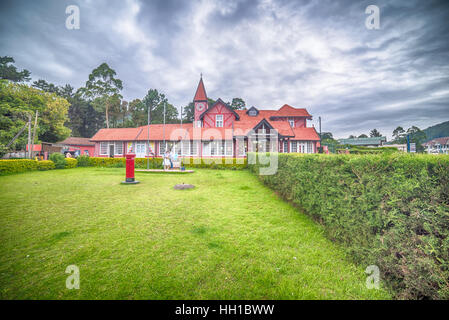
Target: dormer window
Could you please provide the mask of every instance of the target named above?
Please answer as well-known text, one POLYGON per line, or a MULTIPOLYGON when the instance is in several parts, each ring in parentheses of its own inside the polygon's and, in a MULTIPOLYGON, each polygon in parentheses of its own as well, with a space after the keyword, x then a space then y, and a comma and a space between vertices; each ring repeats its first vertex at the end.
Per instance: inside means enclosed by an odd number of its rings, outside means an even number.
POLYGON ((259 112, 254 106, 250 108, 247 112, 248 116, 253 116, 253 117, 258 115, 259 112))
POLYGON ((294 120, 290 119, 288 120, 291 127, 294 128, 295 122, 294 120))
POLYGON ((223 115, 216 115, 216 127, 223 127, 223 115))

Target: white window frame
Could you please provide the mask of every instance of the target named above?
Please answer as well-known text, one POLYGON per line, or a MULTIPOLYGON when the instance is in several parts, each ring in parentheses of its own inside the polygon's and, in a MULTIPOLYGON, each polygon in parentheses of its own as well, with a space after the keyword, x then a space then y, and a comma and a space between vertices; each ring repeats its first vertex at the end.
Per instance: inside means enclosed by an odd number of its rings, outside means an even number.
POLYGON ((136 142, 135 145, 135 150, 133 150, 135 154, 143 154, 147 155, 147 143, 145 142, 136 142), (143 148, 143 152, 142 150, 143 148))
POLYGON ((297 153, 298 151, 298 141, 291 141, 290 144, 290 149, 292 153, 297 153))
POLYGON ((117 155, 123 155, 123 142, 115 142, 114 145, 114 154, 117 155), (120 151, 122 152, 117 152, 120 151))
POLYGON ((291 127, 294 128, 295 127, 295 123, 294 119, 289 119, 288 121, 291 127))
POLYGON ((288 153, 288 142, 289 141, 285 140, 283 142, 283 153, 288 153))
POLYGON ((222 127, 224 126, 223 115, 220 114, 215 116, 215 126, 218 127, 222 127))
POLYGON ((236 141, 237 145, 236 152, 238 156, 246 156, 245 147, 245 140, 243 139, 237 139, 236 141))
POLYGON ((233 151, 234 145, 232 140, 213 140, 211 141, 203 141, 202 144, 202 150, 203 150, 202 154, 203 156, 222 157, 232 157, 233 155, 233 151), (230 150, 230 154, 229 154, 225 151, 230 150))
POLYGON ((100 142, 100 151, 99 149, 100 153, 98 154, 103 155, 108 155, 109 153, 109 142, 100 142), (106 146, 106 151, 105 154, 102 150, 103 146, 106 146))

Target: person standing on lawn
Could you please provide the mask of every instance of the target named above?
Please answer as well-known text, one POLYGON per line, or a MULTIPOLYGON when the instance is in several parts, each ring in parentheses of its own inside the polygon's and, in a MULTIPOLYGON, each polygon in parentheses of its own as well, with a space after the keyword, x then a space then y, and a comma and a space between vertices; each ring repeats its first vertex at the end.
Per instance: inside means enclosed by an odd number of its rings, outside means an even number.
POLYGON ((170 168, 173 169, 174 153, 173 149, 171 149, 170 152, 170 168))
POLYGON ((163 162, 164 170, 165 171, 169 169, 170 167, 170 155, 168 150, 166 150, 164 154, 163 162))

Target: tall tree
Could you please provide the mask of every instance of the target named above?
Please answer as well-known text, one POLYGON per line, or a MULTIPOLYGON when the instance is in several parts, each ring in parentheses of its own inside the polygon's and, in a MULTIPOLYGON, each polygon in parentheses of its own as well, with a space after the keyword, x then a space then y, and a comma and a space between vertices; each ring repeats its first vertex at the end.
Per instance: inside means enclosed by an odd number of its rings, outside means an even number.
POLYGON ((333 134, 330 132, 322 132, 321 137, 322 140, 326 139, 330 139, 333 140, 333 134))
MULTIPOLYGON (((42 92, 42 91, 24 84, 17 84, 4 80, 0 80, 0 145, 6 145, 20 130, 24 126, 28 119, 28 115, 33 115, 35 111, 39 111, 37 134, 38 140, 50 142, 56 142, 64 139, 70 134, 70 130, 63 125, 68 120, 67 115, 69 104, 66 99, 60 97, 53 93, 42 92)), ((27 143, 26 135, 21 135, 9 149, 16 150, 23 149, 27 143)))
POLYGON ((128 110, 129 108, 130 121, 127 126, 141 126, 146 124, 147 122, 147 116, 145 113, 146 107, 144 103, 139 99, 134 99, 129 103, 128 110))
POLYGON ((193 123, 194 119, 194 103, 192 102, 191 101, 188 105, 183 108, 183 111, 181 116, 183 120, 183 122, 189 122, 193 123))
POLYGON ((22 71, 18 71, 16 66, 14 66, 15 61, 12 57, 6 56, 2 56, 4 57, 0 57, 0 79, 4 79, 19 83, 22 82, 27 82, 31 80, 30 74, 31 76, 31 74, 28 70, 24 69, 22 71))
POLYGON ((241 98, 233 98, 233 99, 230 105, 233 110, 242 110, 246 109, 246 105, 245 101, 241 98))
POLYGON ((404 136, 405 130, 400 126, 399 126, 395 129, 394 129, 392 134, 395 141, 399 142, 399 140, 404 138, 404 136))
POLYGON ((105 114, 106 127, 109 128, 109 108, 111 104, 116 98, 109 99, 107 98, 115 96, 121 99, 120 91, 123 89, 122 81, 116 77, 116 71, 109 67, 107 63, 102 63, 101 65, 93 70, 89 76, 89 78, 84 87, 79 89, 79 92, 85 97, 91 101, 94 101, 94 108, 97 110, 104 110, 105 114))
POLYGON ((370 137, 382 137, 381 133, 376 129, 374 129, 370 131, 370 137))

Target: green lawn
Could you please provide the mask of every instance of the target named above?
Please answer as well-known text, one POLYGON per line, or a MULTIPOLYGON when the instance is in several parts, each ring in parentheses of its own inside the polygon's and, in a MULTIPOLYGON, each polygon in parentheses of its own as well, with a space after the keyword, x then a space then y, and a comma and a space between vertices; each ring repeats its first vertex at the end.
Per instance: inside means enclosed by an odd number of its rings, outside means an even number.
POLYGON ((138 173, 139 185, 119 185, 124 178, 124 169, 78 168, 43 172, 36 172, 0 177, 0 299, 367 299, 390 298, 384 290, 366 290, 364 267, 356 266, 345 257, 342 249, 325 238, 322 228, 290 205, 281 200, 248 171, 198 170, 194 174, 178 175, 138 173), (73 264, 80 267, 80 290, 66 290, 66 267, 73 264), (190 190, 173 190, 174 185, 182 182, 194 184, 197 188, 190 190))

